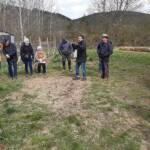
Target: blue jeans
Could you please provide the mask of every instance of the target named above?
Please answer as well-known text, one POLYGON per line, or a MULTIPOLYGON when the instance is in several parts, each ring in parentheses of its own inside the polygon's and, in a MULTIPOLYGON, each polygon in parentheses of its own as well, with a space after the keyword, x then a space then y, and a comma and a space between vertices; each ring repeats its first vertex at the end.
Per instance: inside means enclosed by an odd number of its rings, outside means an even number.
POLYGON ((86 63, 84 62, 77 62, 76 65, 76 77, 79 77, 80 75, 80 66, 82 70, 83 78, 87 79, 86 78, 87 74, 86 73, 86 63))
POLYGON ((17 79, 17 62, 14 60, 10 60, 12 61, 8 61, 8 67, 9 77, 11 77, 13 79, 15 76, 17 79))
POLYGON ((27 75, 29 74, 29 70, 30 70, 30 74, 33 74, 32 59, 25 59, 24 61, 25 67, 25 71, 27 75))

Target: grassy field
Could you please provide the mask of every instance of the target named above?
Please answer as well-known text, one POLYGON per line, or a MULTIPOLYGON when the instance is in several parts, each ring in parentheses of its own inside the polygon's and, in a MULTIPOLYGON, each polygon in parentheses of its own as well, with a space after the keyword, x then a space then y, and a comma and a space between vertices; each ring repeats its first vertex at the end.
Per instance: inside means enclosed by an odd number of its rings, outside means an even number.
MULTIPOLYGON (((55 111, 43 101, 43 103, 37 103, 39 98, 34 94, 24 90, 24 94, 17 97, 13 98, 14 93, 17 92, 21 93, 25 82, 27 82, 20 67, 20 75, 18 80, 11 81, 7 79, 5 71, 0 73, 0 149, 22 150, 149 150, 150 148, 150 78, 150 53, 123 52, 115 51, 110 63, 110 77, 109 81, 101 80, 98 71, 98 60, 94 51, 90 50, 88 53, 88 80, 86 84, 85 89, 80 101, 80 107, 77 111, 72 113, 71 110, 70 105, 65 108, 58 113, 59 109, 55 111), (69 110, 66 116, 65 111, 69 110)), ((52 63, 48 67, 48 74, 44 77, 34 75, 27 80, 34 83, 34 78, 43 80, 49 78, 61 77, 65 75, 67 78, 71 78, 70 74, 62 72, 60 66, 59 57, 56 56, 52 59, 52 63)), ((55 101, 53 98, 49 97, 49 101, 55 101)), ((80 91, 80 88, 75 89, 80 91)), ((49 87, 46 85, 45 89, 49 87)), ((78 106, 72 106, 76 108, 78 106)))

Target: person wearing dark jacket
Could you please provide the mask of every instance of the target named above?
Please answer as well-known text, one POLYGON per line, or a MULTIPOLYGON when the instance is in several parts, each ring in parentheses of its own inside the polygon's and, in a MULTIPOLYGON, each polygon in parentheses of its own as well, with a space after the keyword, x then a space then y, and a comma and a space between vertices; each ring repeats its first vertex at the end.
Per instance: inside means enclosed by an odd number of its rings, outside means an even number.
POLYGON ((102 73, 101 78, 104 79, 108 79, 109 77, 109 62, 110 56, 111 56, 113 52, 113 48, 112 43, 109 39, 109 36, 107 34, 103 34, 102 37, 102 39, 98 45, 97 49, 97 53, 99 57, 99 68, 101 72, 102 70, 102 73))
POLYGON ((82 80, 84 81, 87 80, 86 67, 86 61, 87 57, 86 50, 86 43, 84 39, 84 37, 85 36, 81 35, 79 36, 78 37, 78 43, 76 44, 72 44, 74 49, 77 49, 77 53, 76 64, 76 73, 75 80, 79 80, 80 78, 80 68, 81 66, 83 76, 82 80))
POLYGON ((58 49, 60 54, 62 57, 62 65, 64 70, 66 70, 66 59, 68 62, 68 67, 70 72, 72 72, 71 63, 71 55, 73 52, 73 47, 72 46, 67 40, 63 39, 62 40, 61 44, 60 44, 58 49))
POLYGON ((16 78, 17 80, 17 63, 18 59, 17 54, 17 50, 16 45, 10 42, 9 40, 5 40, 4 43, 4 47, 3 52, 6 57, 8 65, 8 69, 9 77, 12 79, 16 78))
POLYGON ((25 38, 24 41, 21 46, 20 52, 21 58, 25 65, 25 67, 26 77, 29 73, 29 68, 30 70, 30 74, 32 75, 33 74, 33 70, 32 63, 34 59, 34 52, 31 44, 30 43, 28 38, 25 38))

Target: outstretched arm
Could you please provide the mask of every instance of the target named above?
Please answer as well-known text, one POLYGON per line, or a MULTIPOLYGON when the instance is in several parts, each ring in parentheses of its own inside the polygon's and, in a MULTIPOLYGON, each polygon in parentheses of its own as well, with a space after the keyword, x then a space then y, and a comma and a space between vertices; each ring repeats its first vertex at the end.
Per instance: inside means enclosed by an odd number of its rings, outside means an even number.
POLYGON ((84 41, 83 43, 78 45, 78 48, 81 50, 79 51, 84 51, 86 48, 86 43, 84 41))

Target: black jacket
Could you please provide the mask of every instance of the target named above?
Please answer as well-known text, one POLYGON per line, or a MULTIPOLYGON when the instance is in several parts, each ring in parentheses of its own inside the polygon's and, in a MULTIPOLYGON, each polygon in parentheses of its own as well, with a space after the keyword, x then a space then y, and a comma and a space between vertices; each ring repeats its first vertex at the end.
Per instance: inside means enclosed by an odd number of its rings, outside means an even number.
POLYGON ((11 57, 6 59, 8 60, 6 61, 17 61, 18 57, 17 59, 17 49, 15 44, 11 43, 10 42, 9 46, 4 46, 4 48, 3 52, 5 56, 8 55, 11 57))
POLYGON ((79 62, 86 62, 87 58, 86 49, 86 45, 85 41, 82 41, 77 44, 78 45, 73 44, 73 48, 76 49, 77 49, 77 57, 76 61, 79 62))
POLYGON ((26 59, 34 59, 34 52, 31 44, 28 45, 28 46, 23 43, 20 50, 21 59, 24 61, 26 59))

